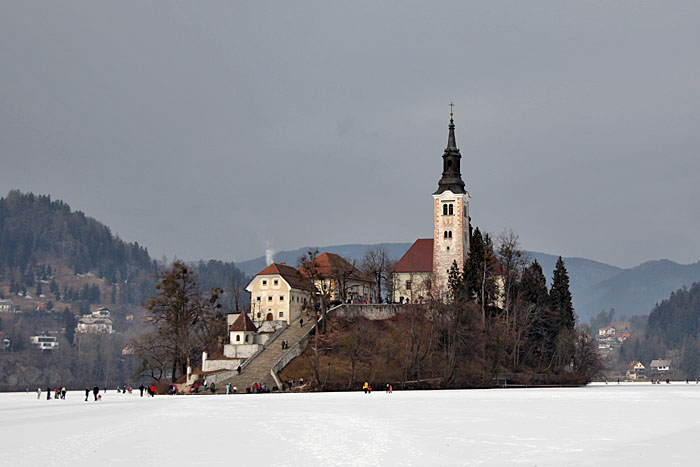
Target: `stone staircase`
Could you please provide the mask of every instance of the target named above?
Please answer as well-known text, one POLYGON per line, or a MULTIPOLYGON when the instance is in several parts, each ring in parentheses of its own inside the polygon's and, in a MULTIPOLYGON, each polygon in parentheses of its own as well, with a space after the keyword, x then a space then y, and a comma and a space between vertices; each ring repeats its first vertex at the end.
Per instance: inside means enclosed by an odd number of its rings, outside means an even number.
POLYGON ((276 384, 270 371, 289 349, 282 349, 282 342, 287 341, 290 347, 297 344, 306 334, 313 325, 312 323, 305 323, 302 328, 297 321, 288 327, 268 346, 242 370, 242 372, 224 380, 217 384, 217 393, 225 393, 225 387, 227 383, 236 388, 238 393, 244 393, 247 385, 251 386, 256 382, 259 384, 265 383, 267 388, 272 389, 276 384))

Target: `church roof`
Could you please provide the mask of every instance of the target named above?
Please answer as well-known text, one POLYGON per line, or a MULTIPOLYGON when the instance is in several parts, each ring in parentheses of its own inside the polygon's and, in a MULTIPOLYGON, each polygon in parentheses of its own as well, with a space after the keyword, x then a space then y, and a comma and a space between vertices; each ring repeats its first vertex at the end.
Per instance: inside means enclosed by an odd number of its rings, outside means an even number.
POLYGON ((229 331, 250 331, 254 332, 257 331, 257 328, 252 321, 246 312, 241 312, 239 316, 229 327, 229 331))
POLYGON ((272 263, 262 270, 255 276, 264 275, 280 275, 292 288, 306 290, 313 292, 315 291, 313 284, 296 269, 290 266, 284 264, 272 263))
MULTIPOLYGON (((325 252, 316 257, 313 262, 313 267, 318 277, 325 278, 331 278, 337 275, 342 274, 349 273, 349 279, 371 282, 367 277, 352 264, 339 255, 325 252)), ((300 268, 299 272, 304 276, 310 279, 313 274, 310 262, 300 268)))
POLYGON ((396 264, 392 272, 402 272, 406 273, 413 272, 432 272, 433 268, 433 238, 427 239, 417 239, 414 243, 396 264))

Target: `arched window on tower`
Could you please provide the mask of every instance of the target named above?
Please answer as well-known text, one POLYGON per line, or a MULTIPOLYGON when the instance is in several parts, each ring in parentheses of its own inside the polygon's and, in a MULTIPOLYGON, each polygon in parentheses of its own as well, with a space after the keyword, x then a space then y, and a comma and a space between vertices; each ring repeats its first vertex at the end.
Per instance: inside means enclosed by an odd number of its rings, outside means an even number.
POLYGON ((452 239, 450 238, 452 238, 452 233, 450 230, 448 233, 448 238, 452 239))
POLYGON ((447 204, 443 204, 443 215, 447 215, 448 211, 448 209, 447 204))
POLYGON ((444 233, 444 238, 448 238, 448 233, 446 230, 444 233))
POLYGON ((449 215, 453 215, 453 204, 449 204, 449 215))

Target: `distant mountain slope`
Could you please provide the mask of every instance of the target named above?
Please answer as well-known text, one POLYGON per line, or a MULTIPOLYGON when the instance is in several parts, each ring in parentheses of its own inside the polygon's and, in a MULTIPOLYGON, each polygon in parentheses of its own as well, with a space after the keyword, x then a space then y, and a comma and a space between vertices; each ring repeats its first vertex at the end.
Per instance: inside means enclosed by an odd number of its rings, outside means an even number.
POLYGON ((659 260, 646 262, 636 267, 624 270, 612 277, 602 281, 583 293, 578 305, 578 312, 583 315, 591 316, 596 314, 600 311, 615 308, 617 315, 648 314, 656 304, 667 298, 671 293, 685 286, 689 287, 695 282, 700 281, 700 262, 687 265, 683 265, 667 260, 659 260))
MULTIPOLYGON (((337 254, 342 256, 350 261, 355 261, 359 263, 368 249, 380 245, 378 244, 346 244, 321 247, 305 247, 294 250, 276 252, 274 255, 274 262, 286 262, 288 265, 296 267, 298 258, 309 251, 316 249, 320 252, 328 252, 337 254)), ((236 266, 249 276, 253 276, 266 266, 266 260, 264 255, 253 259, 237 263, 236 266)), ((383 245, 388 251, 390 258, 397 260, 406 252, 411 245, 410 243, 384 243, 383 245)))

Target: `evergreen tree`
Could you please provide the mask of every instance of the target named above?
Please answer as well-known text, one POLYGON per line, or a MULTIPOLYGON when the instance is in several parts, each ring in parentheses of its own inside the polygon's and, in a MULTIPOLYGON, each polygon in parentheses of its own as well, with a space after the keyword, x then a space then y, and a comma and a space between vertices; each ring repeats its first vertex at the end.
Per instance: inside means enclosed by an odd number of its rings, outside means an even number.
POLYGON ((448 287, 450 295, 450 299, 455 303, 464 303, 468 297, 466 296, 463 277, 459 270, 459 267, 454 260, 448 272, 448 287))
POLYGON ((569 289, 569 279, 568 274, 561 256, 557 260, 553 276, 552 284, 549 295, 550 308, 555 314, 557 318, 559 330, 573 330, 575 325, 575 316, 572 301, 572 296, 569 289))
POLYGON ((538 307, 547 306, 549 296, 546 284, 546 280, 541 267, 536 259, 527 267, 523 271, 520 287, 520 295, 521 299, 538 307))
POLYGON ((64 333, 66 338, 70 345, 74 345, 74 338, 75 330, 77 323, 75 317, 70 308, 66 307, 63 312, 64 324, 64 333))
POLYGON ((541 370, 549 366, 556 346, 556 339, 558 332, 558 320, 549 307, 549 296, 544 275, 540 265, 535 259, 523 272, 519 289, 519 298, 523 301, 525 306, 532 309, 532 323, 528 331, 525 347, 526 351, 525 362, 541 370))
POLYGON ((40 282, 38 282, 36 288, 36 296, 39 297, 43 294, 43 290, 40 282))
POLYGON ((466 289, 466 296, 470 298, 474 298, 481 307, 482 321, 482 325, 486 326, 486 311, 496 300, 497 289, 496 285, 494 272, 496 265, 496 261, 493 248, 493 244, 489 234, 482 235, 478 227, 473 231, 470 243, 470 254, 465 264, 464 274, 464 285, 466 289))

